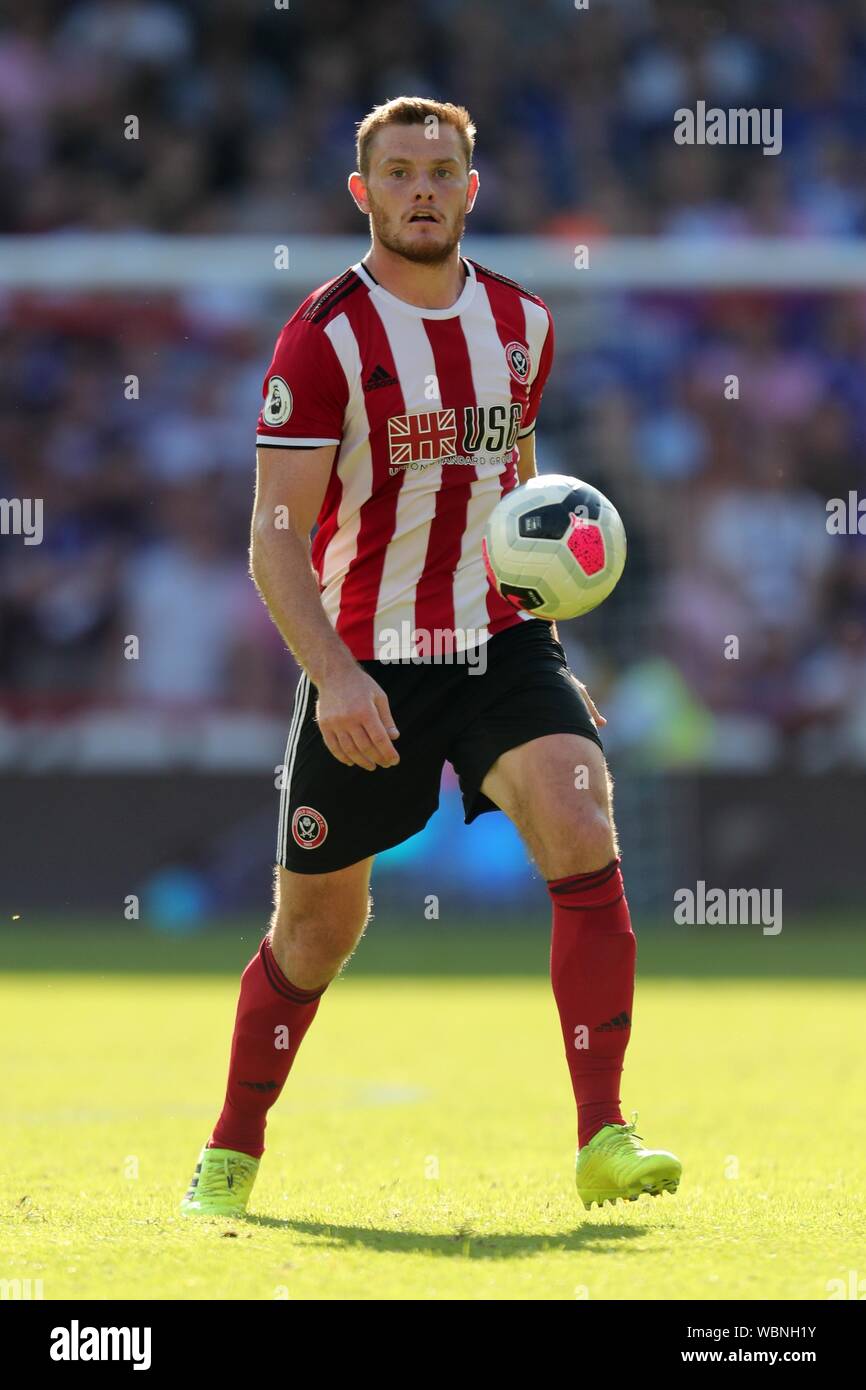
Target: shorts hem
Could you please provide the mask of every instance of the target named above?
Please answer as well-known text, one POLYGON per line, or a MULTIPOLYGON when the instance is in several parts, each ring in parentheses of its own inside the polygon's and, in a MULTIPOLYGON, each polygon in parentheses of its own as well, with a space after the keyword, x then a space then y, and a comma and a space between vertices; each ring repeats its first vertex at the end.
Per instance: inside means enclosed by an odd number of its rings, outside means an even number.
MULTIPOLYGON (((386 837, 386 843, 377 842, 376 847, 363 849, 359 852, 356 848, 348 849, 344 856, 338 853, 336 857, 339 862, 333 863, 329 862, 326 867, 321 867, 322 859, 310 864, 305 860, 300 860, 299 864, 285 863, 281 859, 276 860, 277 865, 288 871, 308 875, 324 874, 338 871, 385 852, 403 843, 425 828, 439 807, 439 799, 422 821, 407 831, 402 830, 393 838, 386 837)), ((311 857, 315 855, 315 850, 298 851, 311 857)))
POLYGON ((480 776, 473 779, 473 788, 463 794, 464 824, 469 825, 483 813, 502 810, 480 790, 481 784, 495 762, 503 753, 531 742, 538 738, 560 733, 573 734, 587 738, 598 746, 604 756, 605 749, 597 730, 581 727, 563 727, 562 721, 557 721, 554 727, 546 728, 535 728, 528 737, 520 737, 517 741, 504 743, 501 747, 495 744, 496 750, 480 776))

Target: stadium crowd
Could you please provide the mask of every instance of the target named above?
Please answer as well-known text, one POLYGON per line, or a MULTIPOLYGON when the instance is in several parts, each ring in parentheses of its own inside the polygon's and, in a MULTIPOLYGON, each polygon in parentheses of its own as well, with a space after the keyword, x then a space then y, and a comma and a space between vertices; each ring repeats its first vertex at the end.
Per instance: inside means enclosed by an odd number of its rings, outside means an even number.
POLYGON ((866 127, 866 6, 862 0, 737 0, 691 6, 679 0, 594 0, 582 11, 570 0, 374 0, 291 0, 190 0, 28 0, 28 5, 7 9, 0 37, 0 177, 11 195, 0 199, 0 231, 26 233, 62 228, 147 229, 181 233, 231 232, 336 233, 355 230, 354 214, 344 192, 354 124, 374 103, 410 90, 451 97, 468 106, 479 128, 477 163, 486 191, 475 216, 478 231, 638 234, 850 234, 864 231, 862 152, 866 127), (755 160, 747 149, 674 146, 671 112, 700 98, 710 105, 784 107, 784 157, 755 160), (128 139, 128 116, 138 118, 137 139, 128 139))
MULTIPOLYGON (((567 0, 462 4, 449 0, 404 5, 292 4, 289 11, 241 0, 206 6, 154 0, 92 0, 62 5, 32 0, 0 32, 0 176, 12 195, 0 199, 0 232, 343 233, 359 230, 345 187, 354 121, 375 101, 411 89, 463 100, 478 123, 482 192, 472 229, 493 233, 844 236, 866 231, 861 145, 866 128, 866 2, 730 4, 719 14, 677 3, 591 0, 592 19, 567 0), (780 104, 784 93, 785 159, 673 146, 669 112, 701 95, 721 105, 780 104), (127 115, 139 116, 139 141, 122 136, 127 115)), ((866 299, 858 295, 607 295, 583 340, 563 343, 544 399, 537 446, 541 469, 585 475, 618 502, 630 536, 630 562, 617 595, 597 614, 562 631, 563 639, 609 720, 607 744, 651 765, 777 766, 791 756, 814 768, 866 762, 866 539, 827 532, 827 500, 866 488, 866 299), (724 381, 736 374, 740 399, 726 398, 724 381)), ((269 349, 291 306, 255 295, 228 316, 200 295, 6 295, 0 301, 0 497, 42 497, 46 531, 40 547, 6 539, 0 557, 0 701, 6 716, 105 707, 236 710, 286 716, 296 671, 245 573, 254 426, 269 349), (126 635, 137 634, 146 661, 118 658, 126 635)))

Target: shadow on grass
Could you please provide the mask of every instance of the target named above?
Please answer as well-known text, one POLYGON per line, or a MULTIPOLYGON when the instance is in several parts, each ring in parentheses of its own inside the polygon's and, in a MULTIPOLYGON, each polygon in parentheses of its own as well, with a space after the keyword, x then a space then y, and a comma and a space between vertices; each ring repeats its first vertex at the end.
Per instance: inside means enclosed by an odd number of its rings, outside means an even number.
POLYGON ((249 1216, 243 1224, 291 1231, 317 1238, 317 1244, 343 1249, 355 1247, 393 1254, 420 1254, 473 1259, 504 1259, 556 1252, 579 1252, 601 1245, 627 1242, 647 1235, 651 1228, 643 1225, 614 1226, 589 1218, 573 1230, 554 1234, 500 1233, 476 1234, 466 1229, 447 1234, 352 1226, 333 1223, 249 1216))

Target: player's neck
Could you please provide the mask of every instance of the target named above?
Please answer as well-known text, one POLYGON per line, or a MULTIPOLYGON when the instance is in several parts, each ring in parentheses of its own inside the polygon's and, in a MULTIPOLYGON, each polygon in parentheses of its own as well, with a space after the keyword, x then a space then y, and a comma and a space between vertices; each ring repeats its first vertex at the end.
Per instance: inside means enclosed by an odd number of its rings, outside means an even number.
POLYGON ((467 277, 466 269, 456 248, 447 261, 439 265, 430 265, 411 261, 375 243, 362 263, 374 278, 385 290, 415 307, 433 309, 450 309, 460 296, 467 277))

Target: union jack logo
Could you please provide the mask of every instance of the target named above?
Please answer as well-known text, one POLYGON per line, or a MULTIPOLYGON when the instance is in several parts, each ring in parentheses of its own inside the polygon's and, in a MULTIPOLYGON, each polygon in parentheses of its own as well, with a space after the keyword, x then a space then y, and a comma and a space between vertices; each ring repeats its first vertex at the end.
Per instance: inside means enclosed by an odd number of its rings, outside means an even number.
POLYGON ((457 448, 457 429, 455 408, 401 415, 390 418, 388 424, 389 450, 392 465, 437 461, 455 455, 457 448))

